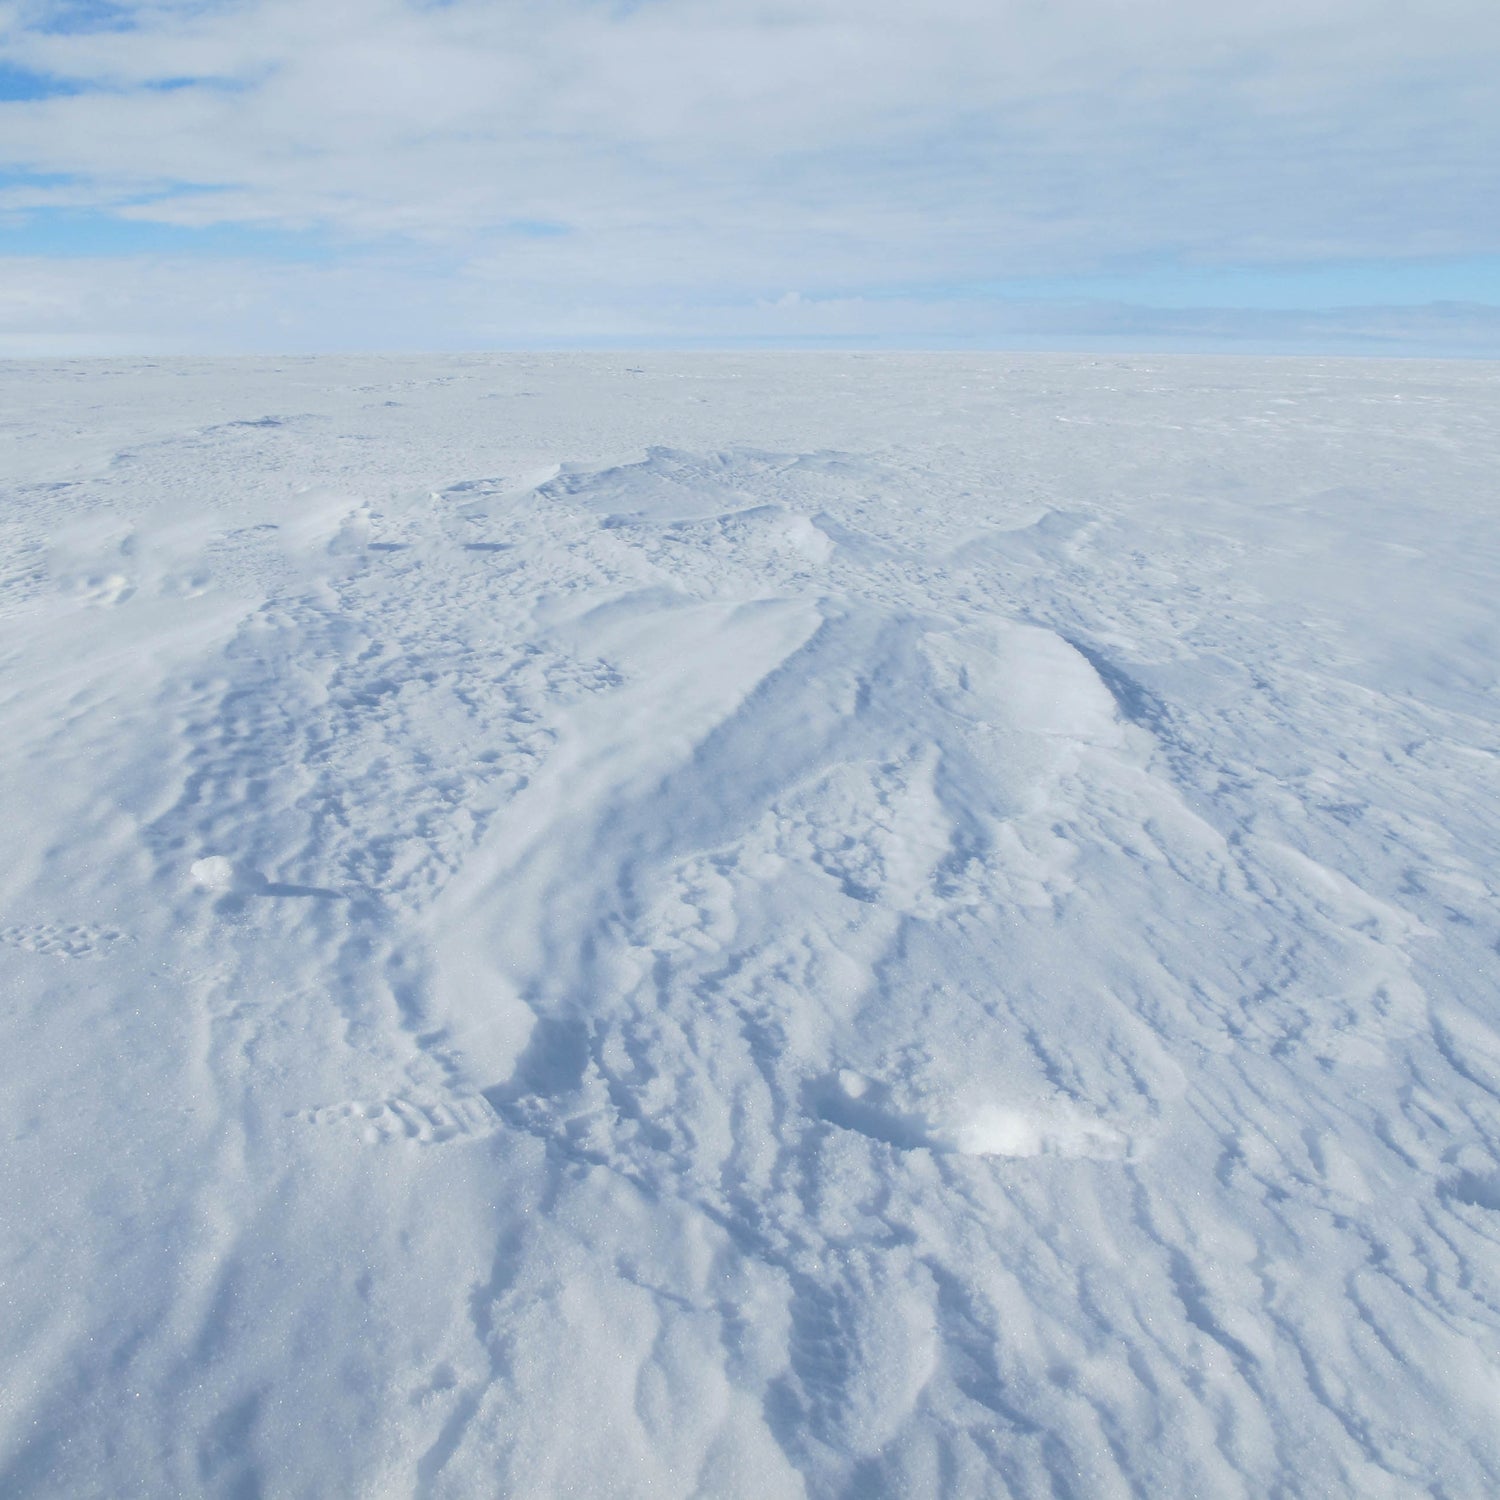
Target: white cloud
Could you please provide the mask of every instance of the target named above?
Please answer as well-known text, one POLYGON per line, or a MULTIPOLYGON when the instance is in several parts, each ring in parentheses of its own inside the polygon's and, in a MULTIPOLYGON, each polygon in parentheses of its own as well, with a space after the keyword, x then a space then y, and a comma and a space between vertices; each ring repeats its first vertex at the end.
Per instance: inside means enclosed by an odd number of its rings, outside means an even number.
MULTIPOLYGON (((0 164, 69 180, 65 192, 135 218, 180 225, 230 224, 327 233, 345 256, 400 241, 411 278, 426 255, 429 274, 508 282, 535 298, 628 310, 652 299, 772 299, 789 285, 824 294, 1094 269, 1154 255, 1225 264, 1500 253, 1500 8, 1484 0, 1251 0, 1231 7, 1173 0, 804 0, 649 0, 630 9, 596 0, 456 0, 436 5, 387 0, 274 0, 133 6, 130 30, 45 30, 54 3, 0 6, 0 59, 80 85, 80 93, 0 105, 0 164), (526 223, 566 225, 566 237, 517 233, 526 223)), ((4 209, 57 202, 57 182, 5 187, 4 209)))
POLYGON ((1141 307, 1094 301, 1023 301, 973 297, 810 296, 796 291, 760 299, 656 297, 626 305, 608 288, 592 293, 464 269, 451 277, 433 277, 423 266, 371 260, 324 266, 138 257, 50 259, 10 258, 0 281, 0 356, 476 350, 537 347, 754 344, 1027 347, 1084 349, 1165 348, 1282 352, 1467 354, 1500 359, 1500 309, 1466 305, 1302 311, 1141 307))

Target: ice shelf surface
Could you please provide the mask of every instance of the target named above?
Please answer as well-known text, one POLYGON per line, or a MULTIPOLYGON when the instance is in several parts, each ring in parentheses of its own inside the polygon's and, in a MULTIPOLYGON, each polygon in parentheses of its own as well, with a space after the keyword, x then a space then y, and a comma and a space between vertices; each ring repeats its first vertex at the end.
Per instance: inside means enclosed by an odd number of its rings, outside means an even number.
POLYGON ((1500 1484, 1500 367, 1480 364, 1006 356, 589 356, 30 363, 0 365, 0 742, 6 854, 0 869, 0 1494, 19 1496, 397 1497, 1494 1496, 1500 1484))

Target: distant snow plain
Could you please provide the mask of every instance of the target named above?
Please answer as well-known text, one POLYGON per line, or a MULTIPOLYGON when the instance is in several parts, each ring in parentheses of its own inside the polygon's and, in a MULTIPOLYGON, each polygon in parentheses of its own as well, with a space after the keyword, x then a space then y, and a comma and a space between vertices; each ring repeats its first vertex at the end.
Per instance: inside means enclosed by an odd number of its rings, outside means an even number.
POLYGON ((1411 362, 898 355, 583 356, 10 363, 0 368, 0 734, 6 854, 1 874, 0 1492, 7 1496, 1061 1496, 1484 1496, 1500 1493, 1500 366, 1411 362))

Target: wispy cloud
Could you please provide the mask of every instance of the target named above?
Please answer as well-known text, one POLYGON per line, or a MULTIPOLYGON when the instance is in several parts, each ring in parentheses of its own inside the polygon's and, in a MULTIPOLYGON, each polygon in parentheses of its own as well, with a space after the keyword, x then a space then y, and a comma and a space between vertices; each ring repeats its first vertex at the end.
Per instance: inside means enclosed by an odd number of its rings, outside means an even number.
POLYGON ((586 0, 237 0, 158 0, 151 4, 9 0, 0 14, 0 235, 59 212, 96 214, 103 224, 155 224, 188 251, 198 230, 257 231, 330 245, 352 275, 387 284, 519 332, 527 308, 568 325, 587 308, 599 331, 673 321, 679 308, 738 308, 741 331, 773 330, 775 301, 793 289, 815 302, 885 306, 907 289, 1138 275, 1154 267, 1256 268, 1500 256, 1500 9, 1484 0, 1252 0, 1230 8, 1173 0, 901 0, 650 0, 629 6, 586 0))

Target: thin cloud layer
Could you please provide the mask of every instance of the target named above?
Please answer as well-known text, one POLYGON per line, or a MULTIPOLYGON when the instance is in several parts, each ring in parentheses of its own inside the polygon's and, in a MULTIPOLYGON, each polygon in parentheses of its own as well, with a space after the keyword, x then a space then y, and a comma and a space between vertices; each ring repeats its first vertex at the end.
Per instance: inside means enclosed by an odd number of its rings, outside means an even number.
POLYGON ((825 297, 882 297, 1025 276, 1091 275, 1148 263, 1263 265, 1497 254, 1500 232, 1500 9, 1477 0, 1432 0, 1421 8, 1388 0, 1262 0, 1233 7, 1122 0, 927 0, 809 0, 795 7, 748 0, 647 0, 643 3, 350 0, 127 4, 18 0, 0 7, 0 56, 16 96, 0 106, 0 209, 11 224, 64 209, 185 230, 217 225, 293 234, 338 260, 378 255, 385 276, 506 286, 508 299, 609 310, 619 320, 653 304, 760 305, 790 291, 825 297))

